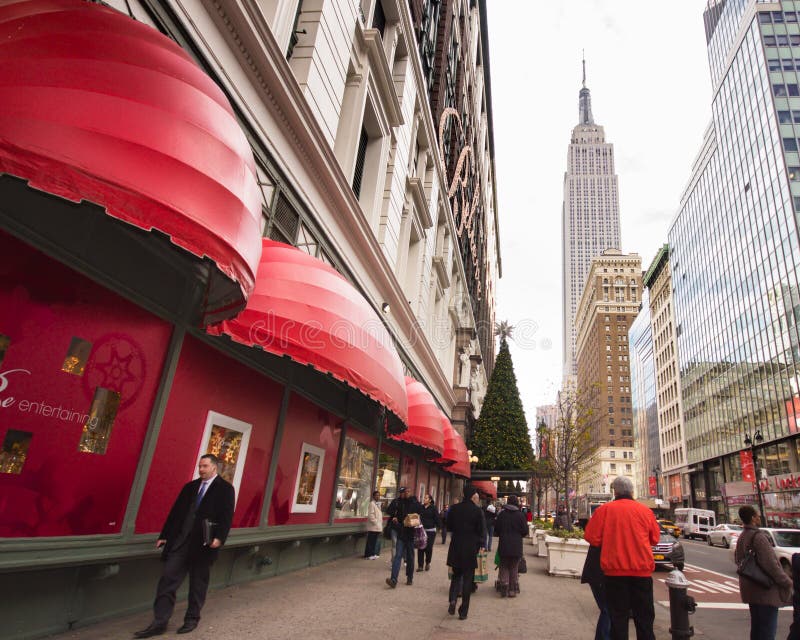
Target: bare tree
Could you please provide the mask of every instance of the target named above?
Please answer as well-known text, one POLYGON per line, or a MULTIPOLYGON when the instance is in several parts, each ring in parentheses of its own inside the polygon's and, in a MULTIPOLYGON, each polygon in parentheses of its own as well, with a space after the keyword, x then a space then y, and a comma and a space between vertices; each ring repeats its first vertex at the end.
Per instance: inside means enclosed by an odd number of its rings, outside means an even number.
POLYGON ((552 444, 550 454, 547 459, 552 480, 557 496, 563 495, 564 502, 569 512, 569 496, 570 488, 576 486, 577 478, 582 468, 594 455, 598 447, 596 436, 599 420, 596 410, 592 406, 591 393, 582 393, 572 389, 559 392, 557 403, 557 417, 555 426, 551 431, 552 444))

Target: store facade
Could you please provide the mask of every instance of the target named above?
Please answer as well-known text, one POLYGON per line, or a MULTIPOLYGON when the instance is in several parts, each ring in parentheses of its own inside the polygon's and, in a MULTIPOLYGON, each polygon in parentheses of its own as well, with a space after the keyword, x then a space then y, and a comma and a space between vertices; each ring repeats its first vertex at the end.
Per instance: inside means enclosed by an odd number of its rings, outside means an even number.
POLYGON ((470 476, 463 441, 454 431, 445 439, 446 418, 428 393, 424 420, 415 421, 402 362, 383 323, 357 289, 329 265, 290 246, 262 239, 259 181, 250 146, 224 94, 175 42, 105 6, 74 0, 0 4, 0 34, 23 33, 23 38, 4 37, 5 72, 0 72, 0 486, 0 614, 10 638, 35 637, 149 606, 161 564, 152 544, 180 487, 195 475, 199 456, 210 451, 221 458, 220 474, 234 484, 237 498, 231 535, 213 571, 212 587, 265 577, 356 552, 364 540, 367 502, 374 487, 389 501, 400 483, 449 499, 457 478, 470 476), (133 67, 121 82, 120 68, 133 67))

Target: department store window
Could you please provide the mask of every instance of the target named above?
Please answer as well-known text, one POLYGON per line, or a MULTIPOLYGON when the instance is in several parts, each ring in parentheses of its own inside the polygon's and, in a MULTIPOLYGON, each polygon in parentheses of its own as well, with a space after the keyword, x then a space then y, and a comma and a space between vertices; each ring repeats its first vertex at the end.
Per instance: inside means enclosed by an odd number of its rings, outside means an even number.
POLYGON ((337 481, 335 517, 341 518, 366 517, 371 493, 375 453, 371 448, 346 435, 342 454, 342 458, 337 481))
POLYGON ((784 149, 787 151, 798 151, 797 141, 795 138, 783 138, 784 149))
POLYGON ((376 481, 376 490, 380 492, 381 496, 380 498, 382 509, 385 512, 387 505, 397 496, 397 484, 400 472, 400 459, 387 453, 380 453, 379 458, 376 481))

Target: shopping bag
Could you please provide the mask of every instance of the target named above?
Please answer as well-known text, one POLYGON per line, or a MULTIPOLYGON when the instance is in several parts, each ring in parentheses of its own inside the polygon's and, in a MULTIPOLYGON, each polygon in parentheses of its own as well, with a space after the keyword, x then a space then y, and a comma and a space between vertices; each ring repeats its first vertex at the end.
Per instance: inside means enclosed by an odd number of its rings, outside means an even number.
POLYGON ((488 555, 486 551, 479 551, 477 555, 477 566, 475 571, 474 582, 479 583, 488 581, 488 555))
POLYGON ((522 574, 523 573, 527 573, 527 564, 526 559, 523 555, 520 559, 518 566, 518 573, 522 574))
POLYGON ((422 525, 420 525, 414 528, 414 547, 419 550, 420 549, 426 549, 428 541, 427 538, 427 533, 422 525))

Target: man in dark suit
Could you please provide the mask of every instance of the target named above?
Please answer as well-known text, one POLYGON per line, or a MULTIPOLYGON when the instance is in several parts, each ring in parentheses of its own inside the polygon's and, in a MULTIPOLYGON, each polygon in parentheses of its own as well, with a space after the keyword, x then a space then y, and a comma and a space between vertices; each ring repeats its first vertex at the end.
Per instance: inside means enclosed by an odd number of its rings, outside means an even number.
POLYGON ((446 563, 453 569, 449 593, 449 603, 448 614, 455 615, 457 599, 460 593, 463 602, 459 608, 459 619, 463 620, 467 618, 477 562, 477 554, 483 547, 487 535, 483 511, 479 505, 479 491, 473 487, 466 487, 463 501, 451 507, 447 517, 447 529, 452 534, 446 563))
POLYGON ((198 466, 199 477, 184 486, 172 507, 156 543, 157 548, 163 548, 162 557, 164 565, 154 604, 154 620, 148 627, 133 634, 137 638, 146 638, 163 634, 174 609, 176 592, 188 573, 189 585, 188 605, 183 624, 176 632, 181 633, 191 632, 197 627, 209 584, 210 568, 216 559, 219 549, 224 543, 230 530, 235 502, 235 493, 232 485, 217 475, 218 458, 211 454, 201 456, 198 466))

